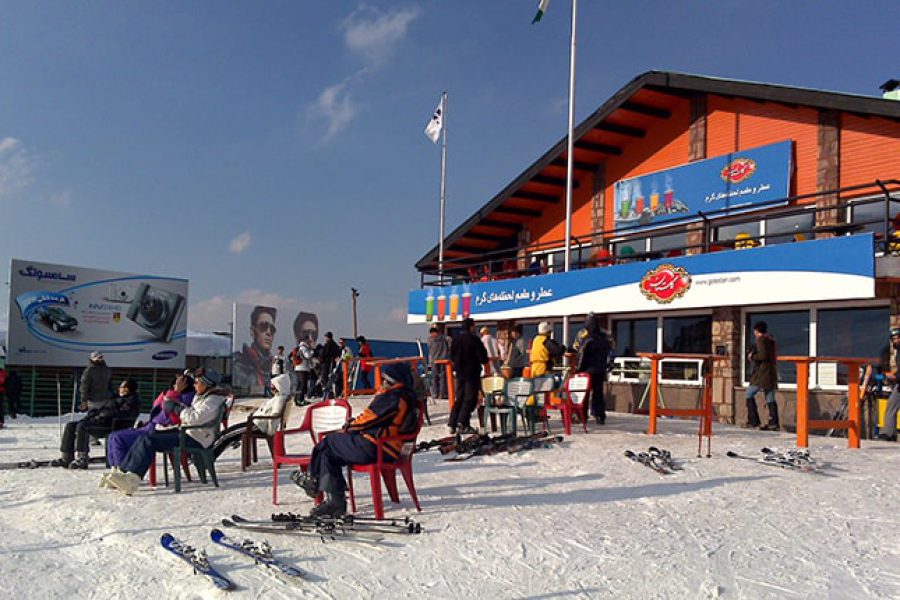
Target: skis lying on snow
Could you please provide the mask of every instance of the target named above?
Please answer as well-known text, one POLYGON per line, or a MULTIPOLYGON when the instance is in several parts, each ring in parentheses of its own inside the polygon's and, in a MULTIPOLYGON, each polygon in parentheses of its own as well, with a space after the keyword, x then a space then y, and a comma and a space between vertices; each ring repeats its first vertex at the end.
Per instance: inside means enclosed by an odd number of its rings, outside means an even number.
POLYGON ((814 473, 822 473, 819 469, 819 464, 810 455, 808 449, 788 449, 783 451, 763 447, 760 451, 763 456, 757 457, 742 455, 732 451, 727 452, 727 457, 753 461, 768 465, 791 470, 814 473))
MULTIPOLYGON (((0 463, 0 470, 25 469, 33 469, 50 466, 52 460, 34 459, 29 459, 31 460, 16 462, 4 463, 0 463)), ((90 464, 105 464, 107 459, 103 456, 94 456, 89 459, 90 464)))
POLYGON ((277 522, 269 521, 253 521, 245 519, 237 515, 232 515, 232 519, 222 519, 221 524, 226 527, 271 534, 290 534, 303 536, 318 537, 324 542, 328 540, 337 541, 350 541, 374 543, 382 541, 384 537, 380 531, 351 529, 323 524, 286 521, 277 522))
POLYGON ((274 558, 271 547, 267 541, 257 542, 247 539, 239 542, 228 537, 225 533, 218 529, 213 529, 210 533, 210 537, 215 543, 252 559, 266 571, 283 580, 295 583, 307 577, 306 572, 274 558))
MULTIPOLYGON (((408 517, 401 519, 386 519, 380 520, 370 517, 361 517, 349 514, 341 517, 328 517, 324 516, 316 517, 305 515, 297 515, 293 513, 272 514, 270 523, 298 523, 302 525, 311 525, 319 527, 342 529, 352 531, 372 531, 381 533, 400 534, 418 534, 422 532, 422 525, 408 517)), ((252 523, 267 523, 263 521, 256 521, 252 523)))
POLYGON ((624 455, 631 460, 652 469, 658 473, 664 475, 672 474, 677 471, 682 470, 681 465, 673 457, 670 451, 650 446, 647 452, 640 452, 636 453, 630 450, 625 450, 624 455))
POLYGON ((180 558, 192 566, 194 573, 198 573, 205 576, 218 588, 222 590, 232 590, 236 587, 231 581, 212 567, 204 550, 199 550, 178 540, 169 533, 164 533, 160 539, 162 547, 180 558))
POLYGON ((492 455, 504 452, 511 453, 539 448, 548 448, 563 441, 563 436, 550 436, 548 432, 542 431, 530 435, 516 436, 508 434, 492 437, 488 435, 481 435, 470 441, 466 440, 454 447, 445 451, 442 447, 441 452, 445 454, 455 451, 456 455, 444 460, 454 462, 466 460, 475 456, 481 456, 492 455))

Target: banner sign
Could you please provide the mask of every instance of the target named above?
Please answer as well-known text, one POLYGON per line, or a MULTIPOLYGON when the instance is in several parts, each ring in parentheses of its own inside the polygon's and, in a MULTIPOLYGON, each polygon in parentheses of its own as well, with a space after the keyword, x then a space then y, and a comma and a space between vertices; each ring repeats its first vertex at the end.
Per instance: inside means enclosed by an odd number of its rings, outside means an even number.
POLYGON ((615 185, 615 210, 614 221, 616 229, 661 225, 674 220, 690 221, 690 216, 724 210, 719 216, 751 208, 755 205, 788 197, 791 168, 792 141, 785 141, 773 144, 690 163, 679 167, 618 181, 615 185))
POLYGON ((793 243, 591 268, 562 273, 410 291, 407 323, 457 322, 467 317, 485 321, 582 315, 592 311, 604 314, 742 305, 871 298, 875 293, 874 240, 872 234, 793 243))
POLYGON ((233 363, 232 385, 239 392, 254 395, 261 395, 267 386, 271 373, 273 359, 279 346, 284 346, 285 372, 290 374, 292 367, 287 360, 289 352, 298 345, 301 339, 311 339, 314 348, 319 338, 318 326, 318 318, 316 314, 288 308, 235 303, 234 308, 234 334, 232 339, 233 363))
POLYGON ((124 273, 12 259, 10 273, 10 288, 8 346, 7 363, 16 365, 87 366, 91 351, 101 351, 111 367, 183 368, 185 362, 186 314, 188 283, 186 279, 124 273))

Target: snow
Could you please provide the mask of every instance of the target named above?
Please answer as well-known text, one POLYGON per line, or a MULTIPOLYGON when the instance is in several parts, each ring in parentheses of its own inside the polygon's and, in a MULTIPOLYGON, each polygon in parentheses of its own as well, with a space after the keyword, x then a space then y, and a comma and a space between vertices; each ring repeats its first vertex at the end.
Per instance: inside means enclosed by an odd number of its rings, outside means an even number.
MULTIPOLYGON (((221 489, 189 482, 179 496, 170 488, 151 489, 145 484, 133 498, 96 487, 102 468, 74 472, 55 468, 0 471, 0 587, 7 598, 224 598, 459 598, 779 598, 900 598, 900 482, 900 456, 894 443, 863 441, 863 450, 848 450, 844 439, 811 438, 811 455, 830 466, 821 474, 800 473, 725 457, 726 450, 755 455, 762 446, 785 448, 795 445, 791 434, 757 432, 716 424, 712 458, 696 458, 696 424, 690 421, 661 419, 657 437, 643 435, 647 417, 612 413, 605 427, 591 426, 589 435, 578 429, 558 447, 444 463, 436 450, 415 455, 415 478, 423 511, 417 514, 401 481, 401 505, 387 505, 387 517, 413 516, 427 530, 418 536, 390 536, 378 545, 341 541, 324 544, 315 538, 252 534, 245 536, 270 540, 278 557, 313 574, 302 586, 289 586, 209 540, 209 531, 232 513, 263 519, 271 513, 271 470, 268 458, 241 474, 236 450, 227 452, 217 463, 221 489), (221 592, 159 547, 159 537, 166 531, 208 551, 211 562, 240 586, 236 592, 221 592), (625 449, 644 450, 650 445, 664 447, 686 462, 682 472, 665 477, 622 456, 625 449)), ((58 435, 56 418, 19 418, 0 431, 0 462, 55 457, 58 435)), ((288 480, 288 469, 281 479, 279 511, 307 512, 313 504, 288 480)), ((434 425, 423 430, 422 440, 445 435, 446 404, 431 405, 434 425)), ((356 475, 359 514, 372 515, 368 482, 356 475)), ((296 437, 299 451, 310 442, 305 435, 296 437)), ((558 417, 550 422, 555 432, 561 429, 558 417)))

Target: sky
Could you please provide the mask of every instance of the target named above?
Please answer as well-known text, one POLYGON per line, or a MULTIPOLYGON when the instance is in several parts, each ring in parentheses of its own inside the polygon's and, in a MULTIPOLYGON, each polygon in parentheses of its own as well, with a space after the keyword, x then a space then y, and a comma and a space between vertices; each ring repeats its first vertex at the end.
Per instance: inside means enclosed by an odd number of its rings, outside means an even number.
MULTIPOLYGON (((440 151, 423 133, 443 90, 447 90, 447 229, 448 234, 566 134, 571 0, 552 0, 542 22, 531 25, 538 0, 368 1, 177 2, 1 0, 0 13, 0 263, 8 266, 10 258, 189 278, 189 328, 228 331, 233 302, 295 307, 318 313, 322 330, 352 334, 351 286, 358 289, 359 332, 371 338, 411 340, 426 335, 420 326, 405 325, 407 293, 421 282, 413 264, 438 243, 440 151)), ((884 80, 900 77, 900 1, 609 1, 583 0, 579 3, 575 108, 577 124, 633 78, 648 70, 665 70, 877 96, 884 80)), ((0 328, 5 329, 9 294, 0 294, 0 328)))

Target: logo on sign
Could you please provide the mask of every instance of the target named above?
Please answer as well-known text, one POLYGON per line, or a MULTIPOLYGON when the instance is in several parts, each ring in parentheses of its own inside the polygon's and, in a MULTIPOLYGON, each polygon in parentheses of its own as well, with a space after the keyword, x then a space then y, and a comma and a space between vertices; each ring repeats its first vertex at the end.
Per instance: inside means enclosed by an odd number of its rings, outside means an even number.
POLYGON ((754 160, 747 158, 739 158, 734 160, 723 168, 720 174, 721 179, 726 182, 735 183, 740 183, 751 177, 756 170, 757 166, 754 160))
POLYGON ((152 354, 152 359, 157 361, 168 360, 173 358, 178 355, 178 352, 173 350, 166 350, 155 353, 153 356, 152 354))
POLYGON ((675 266, 669 263, 660 265, 643 276, 639 284, 642 294, 647 298, 662 304, 667 304, 684 295, 691 286, 691 276, 684 268, 675 266))

